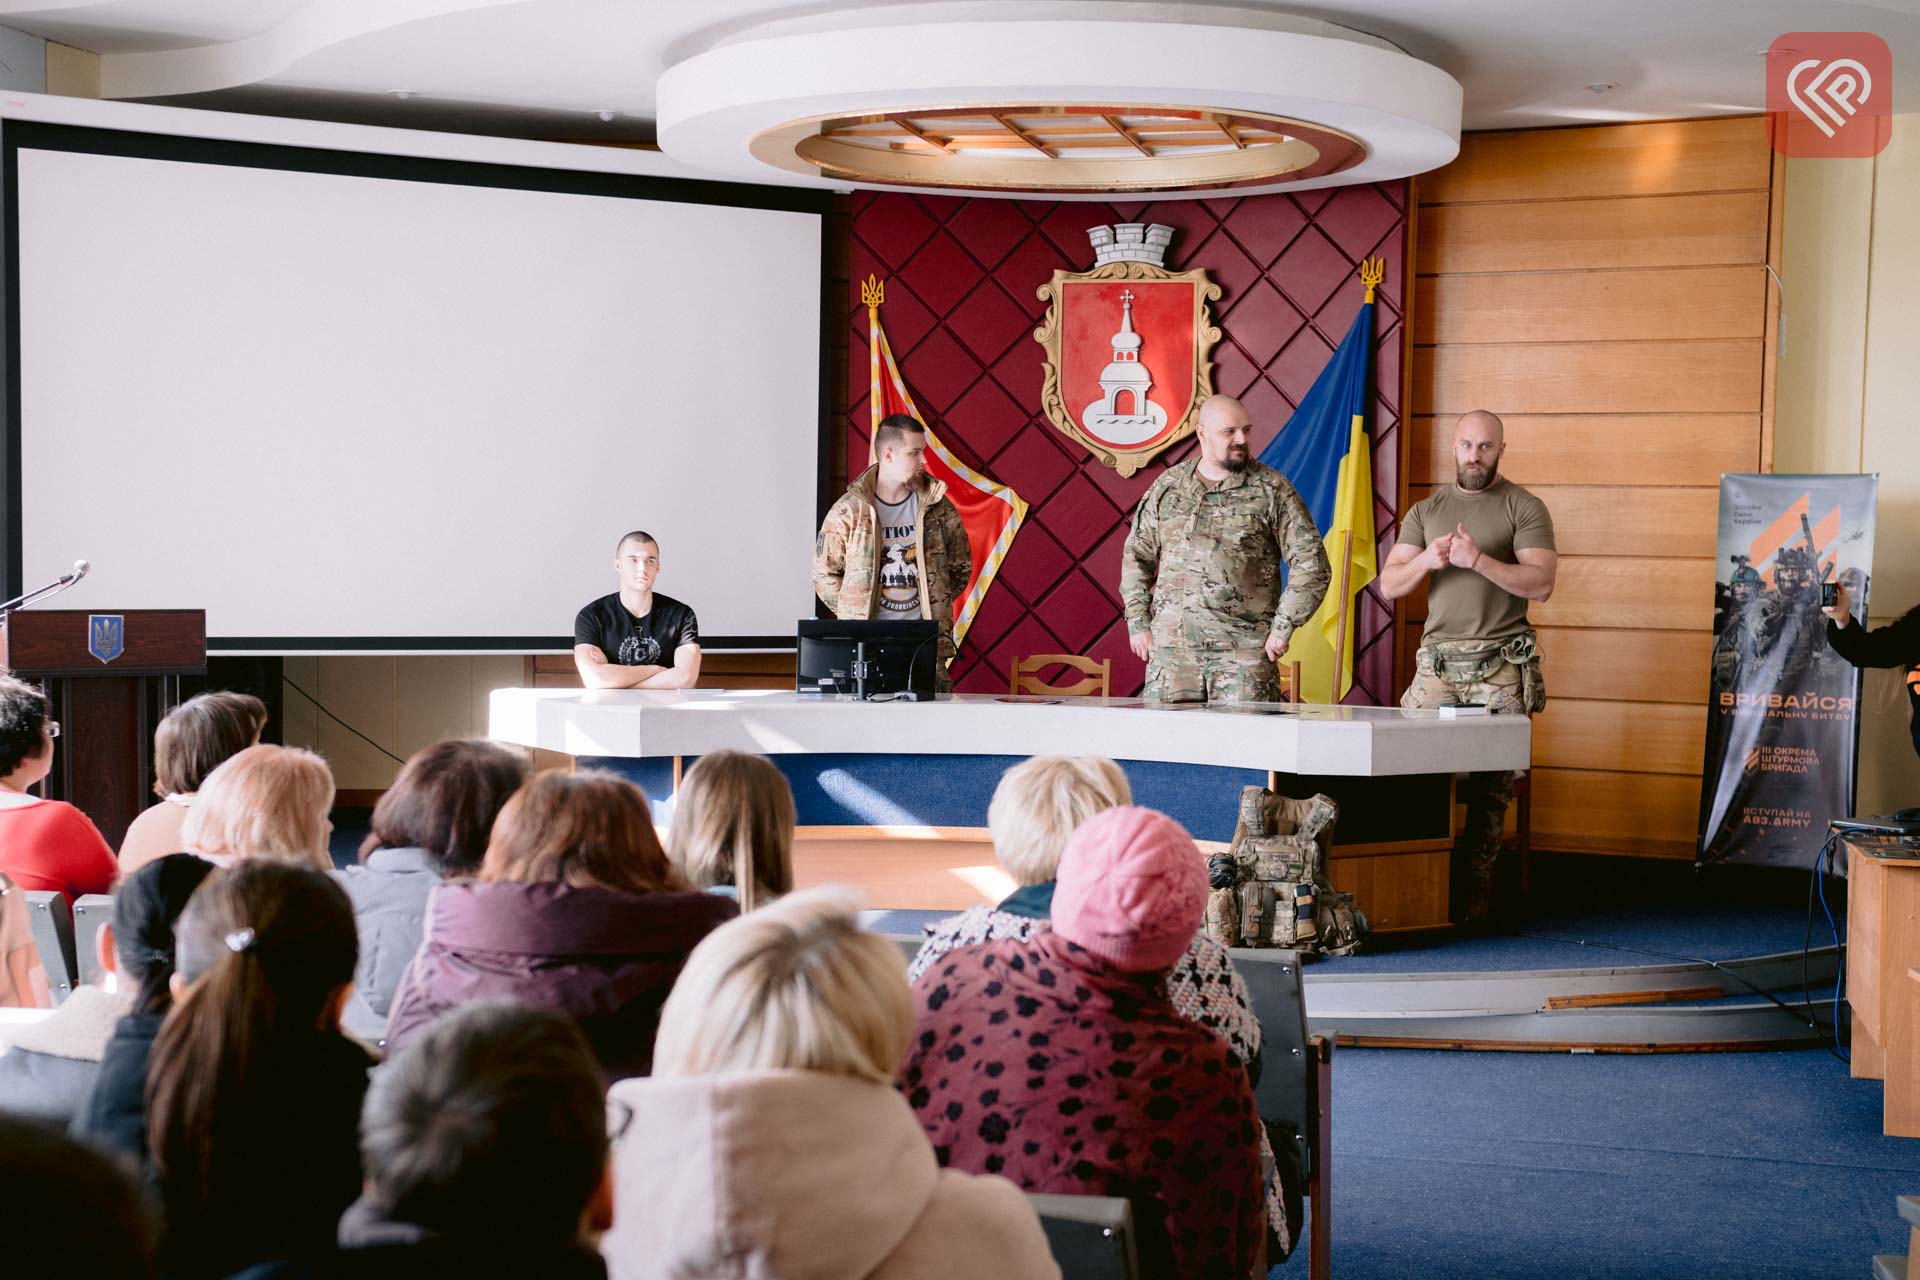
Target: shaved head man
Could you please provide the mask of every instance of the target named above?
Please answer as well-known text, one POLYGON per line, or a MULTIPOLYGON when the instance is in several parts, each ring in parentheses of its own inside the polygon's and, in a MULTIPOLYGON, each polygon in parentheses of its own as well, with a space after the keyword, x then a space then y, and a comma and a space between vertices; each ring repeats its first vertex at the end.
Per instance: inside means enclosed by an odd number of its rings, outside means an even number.
POLYGON ((1250 414, 1233 396, 1213 395, 1200 407, 1197 426, 1198 456, 1168 468, 1140 500, 1123 554, 1121 590, 1132 652, 1147 662, 1145 696, 1168 702, 1267 702, 1282 698, 1276 661, 1287 648, 1294 629, 1314 615, 1327 589, 1331 573, 1320 534, 1297 492, 1284 476, 1252 459, 1250 414))
MULTIPOLYGON (((1558 571, 1552 520, 1543 501, 1499 474, 1505 449, 1504 424, 1494 413, 1476 409, 1457 420, 1452 438, 1455 481, 1408 510, 1377 585, 1389 600, 1404 597, 1430 578, 1428 617, 1416 658, 1416 675, 1400 702, 1407 710, 1477 705, 1497 714, 1530 714, 1543 710, 1545 698, 1536 638, 1527 618, 1527 602, 1548 600, 1558 571)), ((1516 773, 1472 773, 1460 791, 1468 813, 1453 850, 1454 919, 1471 922, 1492 912, 1491 875, 1516 773)))

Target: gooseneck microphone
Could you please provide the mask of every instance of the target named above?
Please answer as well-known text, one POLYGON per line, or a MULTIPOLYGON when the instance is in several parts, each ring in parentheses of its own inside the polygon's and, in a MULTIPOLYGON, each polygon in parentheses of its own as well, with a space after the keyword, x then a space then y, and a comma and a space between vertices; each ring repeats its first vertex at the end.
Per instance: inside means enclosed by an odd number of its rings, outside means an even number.
POLYGON ((0 603, 0 617, 27 607, 61 592, 77 583, 90 572, 91 566, 89 561, 83 558, 74 561, 71 570, 43 586, 7 601, 0 603))

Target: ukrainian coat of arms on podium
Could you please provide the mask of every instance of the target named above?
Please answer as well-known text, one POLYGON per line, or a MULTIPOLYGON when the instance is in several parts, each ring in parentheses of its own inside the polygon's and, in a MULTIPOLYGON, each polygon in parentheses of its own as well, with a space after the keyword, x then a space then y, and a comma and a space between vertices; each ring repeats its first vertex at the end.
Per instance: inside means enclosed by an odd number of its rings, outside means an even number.
POLYGON ((1173 227, 1127 223, 1089 229, 1097 264, 1087 272, 1056 272, 1036 293, 1051 306, 1034 338, 1046 348, 1042 405, 1052 425, 1126 477, 1193 431, 1199 406, 1212 392, 1210 352, 1221 336, 1207 305, 1223 292, 1202 268, 1172 273, 1163 266, 1173 227))

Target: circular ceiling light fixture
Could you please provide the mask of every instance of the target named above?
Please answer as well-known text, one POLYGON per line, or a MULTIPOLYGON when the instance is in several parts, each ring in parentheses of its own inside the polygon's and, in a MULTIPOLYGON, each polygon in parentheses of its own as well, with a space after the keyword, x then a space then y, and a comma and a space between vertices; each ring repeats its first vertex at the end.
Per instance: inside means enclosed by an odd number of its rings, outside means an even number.
POLYGON ((1290 15, 1217 7, 982 0, 978 2, 851 10, 768 24, 688 57, 667 70, 658 86, 661 149, 687 163, 746 180, 1099 197, 1115 192, 1202 193, 1227 189, 1280 190, 1376 181, 1424 172, 1457 154, 1462 90, 1451 76, 1370 35, 1290 15))

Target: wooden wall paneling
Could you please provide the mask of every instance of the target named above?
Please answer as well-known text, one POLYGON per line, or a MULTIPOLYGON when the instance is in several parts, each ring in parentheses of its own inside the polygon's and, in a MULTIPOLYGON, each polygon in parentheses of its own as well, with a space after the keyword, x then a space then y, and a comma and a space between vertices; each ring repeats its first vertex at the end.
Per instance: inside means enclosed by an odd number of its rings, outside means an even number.
POLYGON ((1377 933, 1435 927, 1447 923, 1449 855, 1445 847, 1433 851, 1343 857, 1337 846, 1325 869, 1336 889, 1353 894, 1377 933))
POLYGON ((1770 200, 1763 190, 1692 195, 1427 206, 1419 211, 1431 230, 1421 244, 1417 267, 1420 274, 1673 267, 1757 263, 1766 259, 1770 200))
POLYGON ((1579 852, 1625 852, 1659 857, 1692 858, 1695 849, 1700 787, 1699 776, 1537 768, 1533 772, 1533 834, 1536 847, 1579 852))
MULTIPOLYGON (((1643 556, 1710 559, 1715 554, 1718 488, 1653 488, 1618 485, 1533 485, 1527 487, 1547 505, 1553 519, 1558 551, 1561 556, 1643 556)), ((1435 492, 1435 486, 1422 484, 1411 487, 1412 500, 1419 502, 1435 492)))
POLYGON ((1702 768, 1707 712, 1701 705, 1588 700, 1552 695, 1545 710, 1534 719, 1533 760, 1537 766, 1639 773, 1698 774, 1702 768))
MULTIPOLYGON (((1760 463, 1761 435, 1759 415, 1685 413, 1650 415, 1579 414, 1502 414, 1508 444, 1501 470, 1520 485, 1587 484, 1596 479, 1596 461, 1613 456, 1631 456, 1635 469, 1631 479, 1634 484, 1717 487, 1721 473, 1756 470, 1760 463)), ((1459 413, 1415 417, 1409 436, 1409 484, 1448 484, 1455 478, 1450 444, 1459 413)))
POLYGON ((1703 722, 1713 636, 1707 631, 1678 632, 1614 628, 1600 629, 1541 627, 1537 631, 1542 654, 1542 669, 1550 703, 1559 699, 1610 699, 1620 703, 1688 703, 1703 722))
POLYGON ((1652 195, 1767 189, 1770 175, 1765 119, 1761 115, 1704 120, 1657 122, 1579 128, 1523 130, 1477 135, 1453 163, 1428 176, 1422 196, 1431 203, 1652 195))
MULTIPOLYGON (((1529 618, 1538 627, 1573 627, 1693 631, 1710 632, 1713 607, 1713 562, 1709 560, 1675 560, 1646 557, 1627 559, 1583 557, 1561 557, 1553 597, 1547 602, 1530 605, 1529 618)), ((1427 614, 1425 586, 1406 597, 1406 611, 1411 619, 1424 623, 1427 614)))
POLYGON ((1415 347, 1413 404, 1415 413, 1463 413, 1486 406, 1504 413, 1628 413, 1703 412, 1758 413, 1762 406, 1763 340, 1756 338, 1719 340, 1525 343, 1415 347))
POLYGON ((1575 271, 1561 270, 1438 276, 1428 279, 1428 307, 1415 314, 1413 340, 1419 344, 1446 343, 1583 342, 1664 339, 1761 338, 1764 334, 1764 300, 1769 282, 1762 264, 1652 269, 1575 271))

